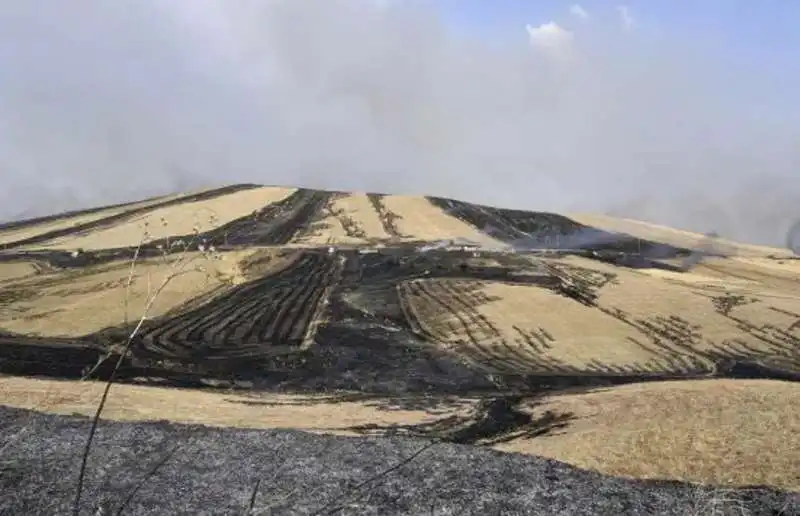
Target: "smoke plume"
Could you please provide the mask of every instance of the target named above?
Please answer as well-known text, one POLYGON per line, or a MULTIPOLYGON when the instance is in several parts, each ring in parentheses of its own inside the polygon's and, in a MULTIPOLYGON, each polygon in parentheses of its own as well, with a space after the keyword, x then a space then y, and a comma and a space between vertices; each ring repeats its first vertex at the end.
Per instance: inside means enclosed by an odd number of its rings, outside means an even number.
POLYGON ((737 60, 733 53, 647 30, 630 10, 614 25, 614 11, 604 21, 576 5, 564 10, 563 20, 522 20, 518 30, 498 40, 453 27, 431 1, 323 0, 116 0, 112 2, 27 0, 0 4, 0 219, 9 219, 217 184, 249 182, 335 189, 438 195, 520 209, 607 212, 759 243, 780 244, 795 215, 800 216, 800 190, 797 101, 788 92, 800 90, 771 65, 737 60))

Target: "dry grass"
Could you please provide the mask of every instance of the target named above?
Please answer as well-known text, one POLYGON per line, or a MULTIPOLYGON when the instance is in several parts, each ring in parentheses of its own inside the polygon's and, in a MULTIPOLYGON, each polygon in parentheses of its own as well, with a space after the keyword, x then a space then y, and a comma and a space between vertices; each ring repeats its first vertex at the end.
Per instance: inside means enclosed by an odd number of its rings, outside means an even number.
POLYGON ((800 492, 800 384, 762 380, 747 381, 709 380, 632 385, 580 394, 563 394, 551 397, 532 411, 538 415, 547 411, 572 413, 575 418, 563 431, 531 439, 521 439, 498 446, 501 450, 528 453, 555 458, 581 467, 615 475, 639 478, 666 478, 727 486, 765 484, 800 492))
MULTIPOLYGON (((131 264, 127 261, 117 261, 74 273, 63 272, 35 277, 14 283, 14 289, 31 293, 5 303, 1 311, 0 326, 3 330, 31 335, 67 337, 80 336, 121 324, 126 320, 125 295, 131 264)), ((129 290, 127 311, 129 319, 135 319, 142 311, 150 294, 169 276, 174 275, 176 263, 182 260, 194 262, 192 266, 172 278, 151 307, 149 317, 160 316, 201 295, 245 281, 253 272, 246 272, 241 264, 253 260, 254 255, 270 251, 245 250, 220 254, 212 270, 201 262, 202 252, 190 252, 183 256, 173 255, 163 258, 139 259, 134 270, 129 290)), ((278 266, 281 260, 275 259, 270 266, 278 266)), ((5 269, 6 264, 0 264, 0 271, 5 269)))
POLYGON ((159 239, 177 235, 190 235, 197 228, 202 232, 249 214, 271 203, 280 201, 293 193, 296 189, 273 187, 263 187, 233 193, 207 200, 180 204, 154 210, 112 227, 97 230, 84 235, 63 237, 29 247, 39 249, 76 249, 93 250, 136 246, 145 230, 149 231, 151 239, 159 239), (213 225, 208 222, 212 217, 213 225), (169 221, 166 225, 162 221, 169 221))
POLYGON ((12 242, 33 237, 47 232, 64 229, 98 220, 134 209, 140 208, 168 200, 183 197, 187 195, 192 195, 189 193, 182 193, 169 196, 163 198, 139 202, 127 206, 107 209, 103 210, 87 215, 69 217, 64 219, 42 223, 21 229, 12 229, 0 231, 0 246, 12 242))
POLYGON ((728 283, 737 283, 743 285, 743 290, 762 293, 774 296, 795 296, 798 291, 798 282, 800 278, 800 262, 793 260, 782 260, 739 258, 729 259, 710 259, 705 261, 696 268, 695 272, 709 276, 728 283))
POLYGON ((14 281, 36 275, 41 270, 41 266, 37 263, 33 261, 22 260, 22 261, 7 262, 0 264, 0 284, 14 281))
POLYGON ((423 197, 391 195, 383 198, 384 204, 388 210, 401 217, 395 222, 400 234, 407 235, 410 240, 427 240, 436 241, 445 239, 462 238, 492 247, 503 247, 502 243, 488 236, 472 226, 449 215, 423 197))
MULTIPOLYGON (((336 200, 330 205, 331 213, 320 222, 323 229, 311 235, 305 235, 294 242, 295 244, 310 245, 338 244, 343 245, 385 245, 391 241, 398 240, 396 236, 388 234, 372 204, 366 194, 354 193, 336 200), (362 234, 358 236, 349 235, 345 225, 349 225, 351 233, 354 229, 362 234)), ((382 198, 384 207, 399 217, 395 220, 395 225, 403 241, 435 241, 447 239, 462 238, 493 247, 503 247, 502 243, 484 234, 473 227, 449 215, 429 202, 424 197, 387 195, 382 198)))
MULTIPOLYGON (((785 382, 709 380, 639 384, 593 391, 557 394, 527 408, 535 417, 550 411, 557 414, 570 413, 573 417, 565 428, 536 438, 521 438, 495 445, 495 449, 551 457, 586 469, 633 478, 673 479, 731 487, 764 484, 800 492, 800 385, 785 382)), ((105 419, 123 421, 164 420, 221 427, 258 428, 294 428, 312 432, 353 435, 352 427, 366 425, 418 424, 467 413, 477 400, 463 399, 464 405, 432 415, 421 410, 386 410, 369 401, 332 401, 328 395, 270 395, 246 396, 216 392, 116 384, 102 414, 105 419)), ((104 385, 96 382, 75 382, 22 378, 0 378, 0 396, 4 405, 61 414, 93 415, 104 385)))
MULTIPOLYGON (((424 296, 410 296, 407 302, 419 322, 448 349, 489 365, 498 358, 509 357, 518 362, 519 370, 530 372, 543 372, 536 360, 547 357, 564 365, 585 368, 592 359, 628 367, 636 361, 646 361, 650 356, 642 349, 626 341, 626 337, 638 337, 636 330, 594 308, 585 306, 551 291, 532 286, 511 285, 497 282, 463 282, 481 286, 481 292, 491 300, 470 310, 451 301, 451 306, 457 310, 457 316, 445 310, 436 301, 424 296), (517 329, 527 333, 544 330, 555 339, 550 349, 532 349, 517 329), (478 323, 478 317, 484 317, 493 327, 478 323), (518 352, 515 357, 510 351, 518 352)), ((444 282, 436 280, 421 280, 433 291, 440 292, 444 282)))
POLYGON ((366 194, 354 193, 335 200, 330 207, 330 213, 321 222, 322 229, 310 235, 304 235, 293 242, 308 245, 324 245, 328 244, 363 245, 373 242, 385 242, 391 237, 386 232, 375 210, 366 194), (361 232, 361 236, 353 236, 348 234, 345 224, 349 224, 351 232, 355 230, 361 232))
MULTIPOLYGON (((370 402, 358 401, 338 401, 330 404, 330 397, 323 395, 296 395, 268 394, 251 396, 185 389, 114 384, 102 414, 104 419, 122 421, 170 420, 174 422, 222 427, 255 428, 293 428, 314 432, 355 435, 349 428, 370 423, 381 425, 423 423, 435 418, 422 410, 383 410, 370 402)), ((44 411, 59 414, 94 415, 105 384, 97 382, 78 382, 12 377, 6 378, 0 377, 0 398, 6 406, 44 411)))
MULTIPOLYGON (((573 220, 584 225, 611 232, 625 233, 638 238, 662 243, 678 247, 695 248, 706 239, 705 235, 641 221, 596 214, 568 213, 567 216, 573 220)), ((758 257, 777 256, 787 257, 792 256, 792 252, 786 249, 740 243, 720 238, 714 245, 721 251, 726 251, 738 256, 758 257)))
POLYGON ((564 366, 588 372, 593 365, 628 372, 666 373, 713 366, 702 354, 716 350, 734 353, 747 351, 750 357, 766 361, 787 359, 786 352, 794 354, 794 362, 800 361, 800 348, 792 352, 775 334, 779 331, 800 341, 800 297, 794 287, 800 277, 788 266, 782 268, 770 262, 768 267, 736 259, 716 260, 706 267, 715 267, 719 276, 732 269, 748 268, 748 279, 704 276, 703 272, 682 274, 655 270, 632 270, 577 257, 549 261, 555 265, 579 267, 585 271, 616 274, 615 279, 598 289, 597 306, 585 306, 555 292, 535 286, 514 285, 498 282, 461 282, 479 292, 454 298, 446 291, 451 281, 421 280, 438 298, 448 300, 451 312, 428 295, 408 296, 407 304, 424 330, 448 348, 467 355, 476 362, 488 364, 504 357, 518 370, 530 373, 547 372, 549 365, 564 366), (747 303, 735 308, 726 316, 714 305, 714 298, 740 295, 747 303), (673 332, 673 338, 661 338, 661 346, 653 345, 651 332, 642 330, 643 324, 653 324, 673 332), (524 335, 547 334, 548 343, 532 343, 524 335), (664 355, 688 357, 678 366, 664 360, 664 355), (678 336, 683 327, 691 327, 692 335, 678 336), (613 314, 622 313, 624 321, 613 314), (742 322, 751 325, 751 329, 742 326, 742 322))

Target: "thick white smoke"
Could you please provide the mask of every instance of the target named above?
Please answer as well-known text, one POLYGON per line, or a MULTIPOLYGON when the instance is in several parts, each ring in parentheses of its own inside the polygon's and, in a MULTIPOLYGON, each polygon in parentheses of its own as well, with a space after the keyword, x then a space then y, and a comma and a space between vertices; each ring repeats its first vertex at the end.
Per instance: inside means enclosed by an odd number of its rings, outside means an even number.
POLYGON ((691 42, 650 34, 627 9, 602 21, 575 5, 559 20, 529 20, 500 44, 449 30, 430 2, 358 0, 114 0, 0 1, 0 219, 112 202, 205 185, 240 182, 441 195, 523 209, 605 211, 757 242, 780 243, 793 217, 800 214, 800 183, 797 102, 784 92, 800 91, 778 81, 781 70, 738 60, 691 42))

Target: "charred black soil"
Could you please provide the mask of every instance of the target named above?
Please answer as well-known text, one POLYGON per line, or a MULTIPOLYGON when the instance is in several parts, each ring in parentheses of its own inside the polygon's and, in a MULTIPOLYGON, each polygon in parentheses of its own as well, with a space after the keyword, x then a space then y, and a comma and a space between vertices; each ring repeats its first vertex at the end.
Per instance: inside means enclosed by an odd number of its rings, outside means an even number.
MULTIPOLYGON (((448 515, 544 514, 563 515, 633 515, 738 514, 794 516, 800 511, 800 496, 765 487, 727 490, 718 502, 708 505, 715 491, 680 482, 627 480, 581 470, 558 461, 464 445, 436 439, 402 437, 342 437, 311 434, 295 430, 219 429, 162 422, 127 423, 103 421, 98 428, 89 459, 79 515, 116 514, 158 515, 165 514, 425 514, 448 515)), ((86 418, 49 415, 0 407, 0 445, 5 449, 0 463, 0 514, 70 514, 74 497, 78 465, 90 422, 86 418)), ((487 405, 486 412, 506 413, 501 402, 487 405)), ((502 421, 513 422, 513 416, 502 421)))

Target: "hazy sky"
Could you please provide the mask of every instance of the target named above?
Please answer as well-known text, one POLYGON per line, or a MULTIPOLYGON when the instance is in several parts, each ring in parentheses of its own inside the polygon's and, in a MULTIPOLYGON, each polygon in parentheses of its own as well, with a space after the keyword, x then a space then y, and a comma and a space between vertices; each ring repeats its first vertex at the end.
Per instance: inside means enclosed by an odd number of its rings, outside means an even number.
POLYGON ((800 75, 796 66, 800 37, 790 33, 800 22, 800 7, 784 2, 642 0, 625 5, 595 0, 578 5, 553 1, 403 0, 0 0, 0 220, 123 200, 192 187, 239 182, 440 195, 531 210, 605 211, 757 242, 780 243, 788 226, 800 212, 800 75))

